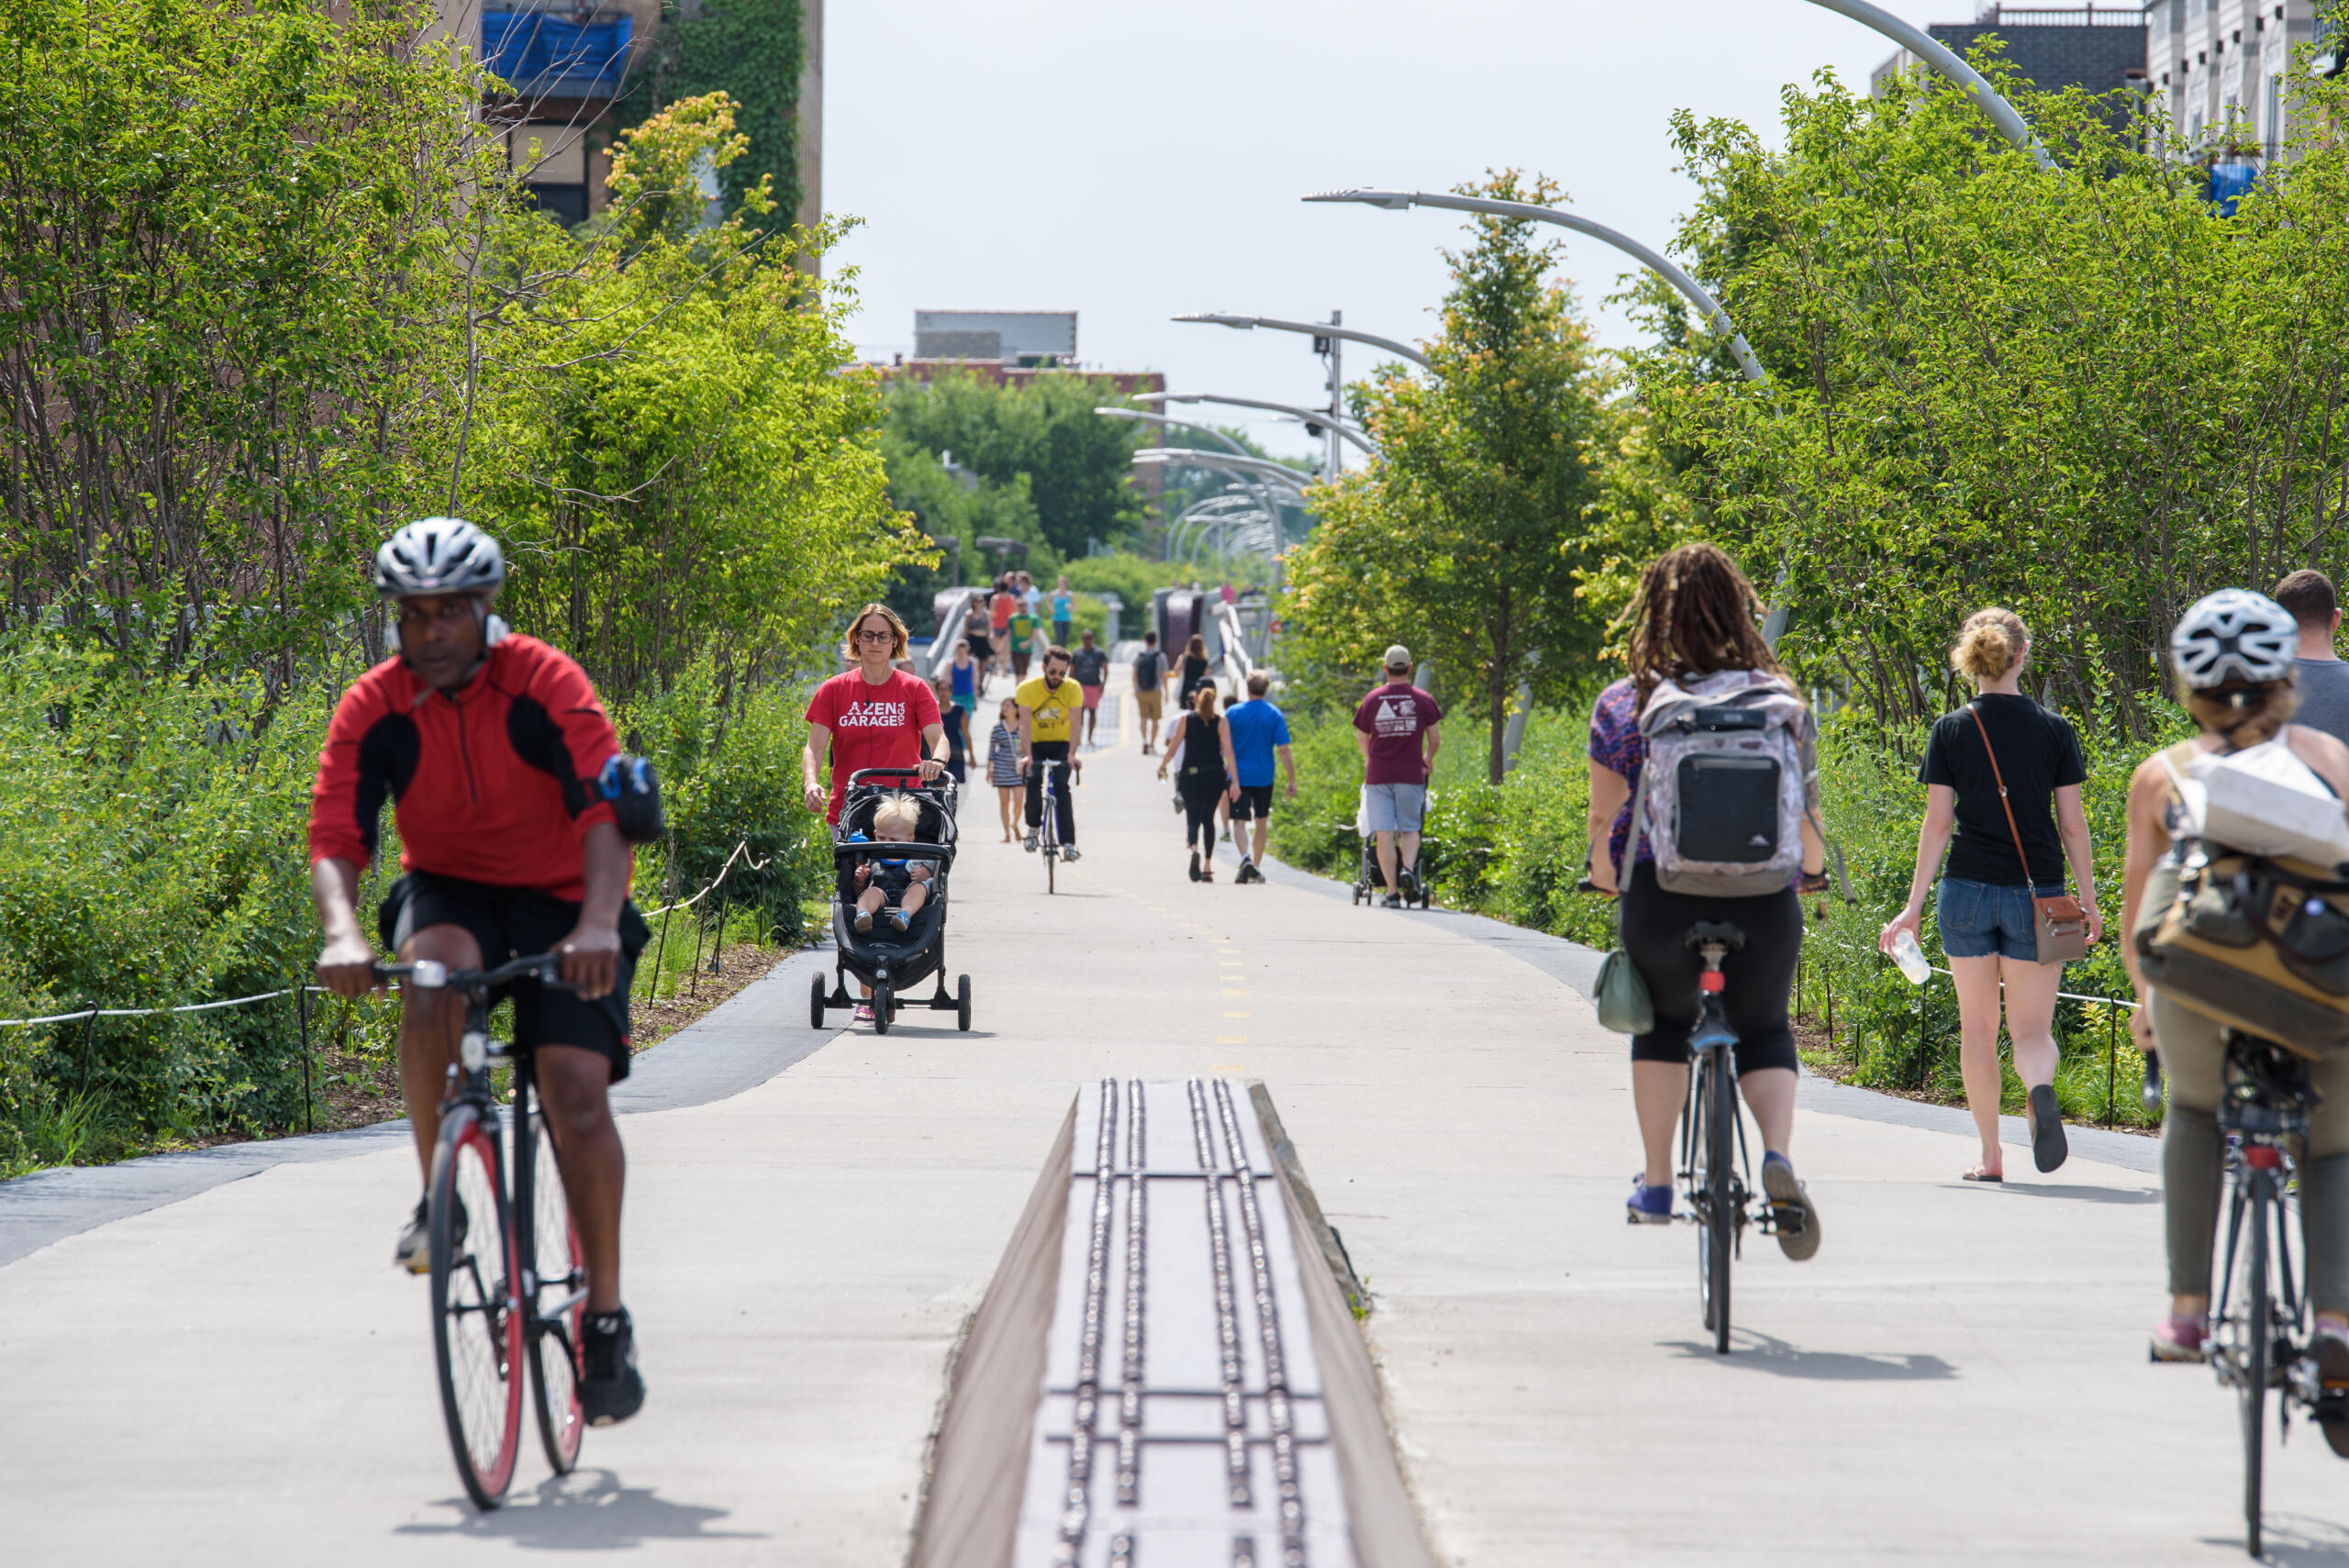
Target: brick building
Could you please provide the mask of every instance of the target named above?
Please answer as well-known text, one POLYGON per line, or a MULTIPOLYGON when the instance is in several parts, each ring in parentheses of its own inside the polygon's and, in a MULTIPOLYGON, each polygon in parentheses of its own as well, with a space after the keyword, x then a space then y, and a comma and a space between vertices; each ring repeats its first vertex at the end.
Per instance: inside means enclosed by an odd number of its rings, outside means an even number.
MULTIPOLYGON (((2097 95, 2142 84, 2147 58, 2148 15, 2138 4, 2121 3, 2057 8, 1989 4, 1970 22, 1930 25, 1924 31, 1964 60, 1984 37, 1996 37, 2003 46, 2003 56, 2022 78, 2042 91, 2053 92, 2077 85, 2097 95)), ((1915 56, 1903 50, 1871 72, 1872 91, 1895 72, 1920 66, 1915 56)), ((2113 117, 2120 124, 2129 112, 2125 105, 2114 107, 2113 117)))

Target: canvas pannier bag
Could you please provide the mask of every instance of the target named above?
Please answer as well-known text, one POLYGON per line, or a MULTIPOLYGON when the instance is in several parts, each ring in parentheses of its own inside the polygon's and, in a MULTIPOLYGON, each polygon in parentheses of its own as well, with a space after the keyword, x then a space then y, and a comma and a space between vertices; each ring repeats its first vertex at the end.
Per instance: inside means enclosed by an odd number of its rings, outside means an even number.
POLYGON ((2085 957, 2088 944, 2086 911, 2069 895, 2038 895, 1998 764, 1979 711, 1969 705, 1967 711, 1974 719, 1988 758, 2015 849, 2024 873, 2026 891, 2032 893, 2036 962, 2066 962, 2085 957))
MULTIPOLYGON (((2313 1059, 2349 1047, 2349 881, 2341 874, 2348 866, 2245 851, 2193 834, 2198 826, 2173 753, 2163 755, 2186 817, 2177 862, 2164 861, 2150 879, 2135 939, 2145 979, 2173 1003, 2313 1059)), ((2228 787, 2221 769, 2199 768, 2203 783, 2217 777, 2221 795, 2228 787)))
POLYGON ((1816 719, 1784 680, 1761 672, 1733 671, 1659 684, 1640 715, 1640 728, 1648 744, 1633 821, 1649 835, 1659 887, 1676 894, 1729 898, 1764 896, 1791 886, 1802 868, 1801 824, 1808 816, 1816 827, 1816 719))

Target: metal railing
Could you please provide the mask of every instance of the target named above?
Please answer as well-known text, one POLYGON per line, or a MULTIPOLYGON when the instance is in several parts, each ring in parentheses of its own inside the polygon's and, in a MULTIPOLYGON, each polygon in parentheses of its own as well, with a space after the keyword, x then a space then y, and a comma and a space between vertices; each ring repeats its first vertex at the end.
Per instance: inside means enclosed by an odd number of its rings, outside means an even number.
POLYGON ((2144 7, 2137 4, 2089 5, 2069 7, 2018 6, 1991 4, 1981 8, 1973 24, 2031 27, 2079 27, 2143 28, 2145 24, 2144 7))

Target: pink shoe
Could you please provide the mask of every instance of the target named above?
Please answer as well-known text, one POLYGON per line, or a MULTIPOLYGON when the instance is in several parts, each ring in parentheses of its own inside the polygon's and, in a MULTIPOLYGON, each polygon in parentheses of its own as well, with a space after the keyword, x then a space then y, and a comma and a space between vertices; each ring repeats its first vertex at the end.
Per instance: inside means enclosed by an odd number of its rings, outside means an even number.
POLYGON ((2154 1328, 2149 1343, 2149 1359, 2157 1362, 2200 1362, 2206 1359, 2208 1332, 2203 1319, 2172 1315, 2165 1318, 2154 1328))
POLYGON ((860 1004, 855 1007, 852 1017, 854 1022, 872 1022, 874 1018, 874 1009, 870 1004, 860 1004))

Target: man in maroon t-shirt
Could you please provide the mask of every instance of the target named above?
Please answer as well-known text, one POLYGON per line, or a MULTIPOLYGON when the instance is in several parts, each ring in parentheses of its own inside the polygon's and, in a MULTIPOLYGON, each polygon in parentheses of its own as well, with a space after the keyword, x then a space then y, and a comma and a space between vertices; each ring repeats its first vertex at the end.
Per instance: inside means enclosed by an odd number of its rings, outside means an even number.
POLYGON ((1357 742, 1364 757, 1364 826, 1376 836, 1378 861, 1386 888, 1386 907, 1400 907, 1405 898, 1416 896, 1418 863, 1427 783, 1441 742, 1440 723, 1443 713, 1434 698, 1411 684, 1412 659, 1407 648, 1399 644, 1389 647, 1384 658, 1386 683, 1367 694, 1353 717, 1357 742))
POLYGON ((826 813, 828 822, 837 827, 850 778, 860 770, 880 767, 918 768, 925 784, 940 776, 950 752, 934 692, 927 682, 895 668, 893 662, 908 654, 907 631, 898 616, 883 604, 867 604, 850 623, 846 647, 859 667, 826 681, 816 690, 806 714, 810 731, 803 753, 803 780, 807 808, 826 813), (832 761, 829 793, 818 775, 828 748, 832 761))

